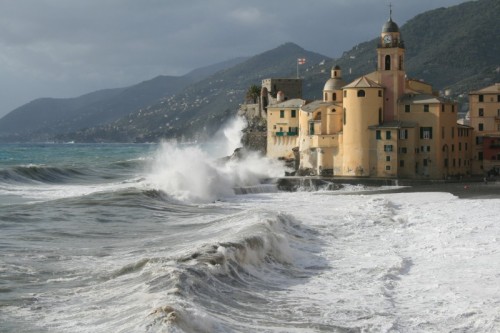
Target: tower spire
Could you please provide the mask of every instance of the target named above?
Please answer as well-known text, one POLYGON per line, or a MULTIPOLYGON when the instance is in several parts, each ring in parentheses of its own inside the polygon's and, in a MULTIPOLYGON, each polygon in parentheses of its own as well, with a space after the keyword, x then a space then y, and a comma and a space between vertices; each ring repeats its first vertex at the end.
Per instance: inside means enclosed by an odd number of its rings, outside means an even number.
POLYGON ((392 22, 392 3, 389 3, 390 15, 390 19, 392 22))

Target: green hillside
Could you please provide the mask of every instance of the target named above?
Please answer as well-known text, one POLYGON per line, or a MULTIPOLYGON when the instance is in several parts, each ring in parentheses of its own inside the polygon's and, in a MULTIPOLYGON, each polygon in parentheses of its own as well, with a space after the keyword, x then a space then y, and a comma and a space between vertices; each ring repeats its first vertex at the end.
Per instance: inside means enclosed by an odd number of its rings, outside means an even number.
POLYGON ((87 129, 74 134, 75 140, 90 141, 112 141, 117 139, 122 140, 143 142, 156 141, 162 138, 177 138, 200 139, 210 136, 224 124, 226 120, 235 115, 239 105, 243 102, 243 96, 250 85, 255 84, 260 85, 262 79, 270 77, 296 77, 296 66, 297 58, 305 58, 312 63, 317 63, 326 58, 325 56, 305 50, 293 43, 287 43, 276 48, 253 57, 235 66, 217 73, 188 87, 180 93, 165 99, 157 104, 142 109, 122 119, 104 127, 87 129))

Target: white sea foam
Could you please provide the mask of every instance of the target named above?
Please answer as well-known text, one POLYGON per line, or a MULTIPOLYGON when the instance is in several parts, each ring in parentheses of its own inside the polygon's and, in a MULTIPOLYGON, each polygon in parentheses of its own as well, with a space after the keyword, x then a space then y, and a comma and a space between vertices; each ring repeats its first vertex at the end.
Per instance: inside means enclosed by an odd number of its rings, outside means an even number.
MULTIPOLYGON (((164 142, 160 146, 152 163, 151 172, 147 179, 150 185, 164 192, 178 200, 189 202, 210 202, 233 195, 235 187, 240 187, 258 185, 262 179, 283 176, 285 172, 285 168, 281 162, 265 158, 254 152, 246 154, 240 158, 232 158, 227 160, 217 159, 213 153, 208 152, 199 145, 180 145, 174 142, 164 142)), ((226 140, 224 145, 226 154, 231 153, 240 145, 241 131, 243 124, 243 120, 235 120, 224 131, 226 140)))

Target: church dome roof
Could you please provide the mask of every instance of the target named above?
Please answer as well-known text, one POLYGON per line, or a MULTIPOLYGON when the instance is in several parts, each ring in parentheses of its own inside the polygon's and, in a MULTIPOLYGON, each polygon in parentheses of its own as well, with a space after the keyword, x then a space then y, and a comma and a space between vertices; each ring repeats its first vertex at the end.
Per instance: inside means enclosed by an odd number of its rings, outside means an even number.
POLYGON ((342 79, 336 78, 330 78, 325 84, 324 89, 322 90, 329 91, 336 90, 340 90, 345 84, 342 79))
POLYGON ((399 28, 397 24, 390 19, 386 22, 385 22, 382 28, 382 31, 383 33, 388 32, 399 32, 399 28))

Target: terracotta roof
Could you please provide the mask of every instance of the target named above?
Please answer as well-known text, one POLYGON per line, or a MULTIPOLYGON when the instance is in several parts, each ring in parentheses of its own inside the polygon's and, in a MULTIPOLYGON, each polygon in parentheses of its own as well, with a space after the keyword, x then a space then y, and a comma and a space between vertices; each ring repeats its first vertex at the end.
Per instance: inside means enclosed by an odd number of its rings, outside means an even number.
POLYGON ((407 94, 403 95, 400 99, 400 102, 404 103, 419 104, 429 104, 446 102, 446 99, 444 98, 428 94, 421 94, 415 93, 417 94, 407 94))
POLYGON ((344 89, 347 88, 383 88, 382 86, 370 79, 365 76, 362 76, 349 84, 343 87, 344 89))
POLYGON ((325 102, 321 100, 316 100, 312 102, 302 106, 301 109, 302 111, 307 112, 313 112, 319 108, 321 106, 328 106, 335 105, 335 103, 331 102, 325 102))
POLYGON ((301 99, 291 99, 280 103, 269 105, 268 104, 268 108, 300 108, 304 103, 305 105, 305 100, 301 99))
POLYGON ((471 92, 470 94, 485 94, 489 93, 500 94, 500 83, 496 83, 492 85, 476 91, 471 92))

